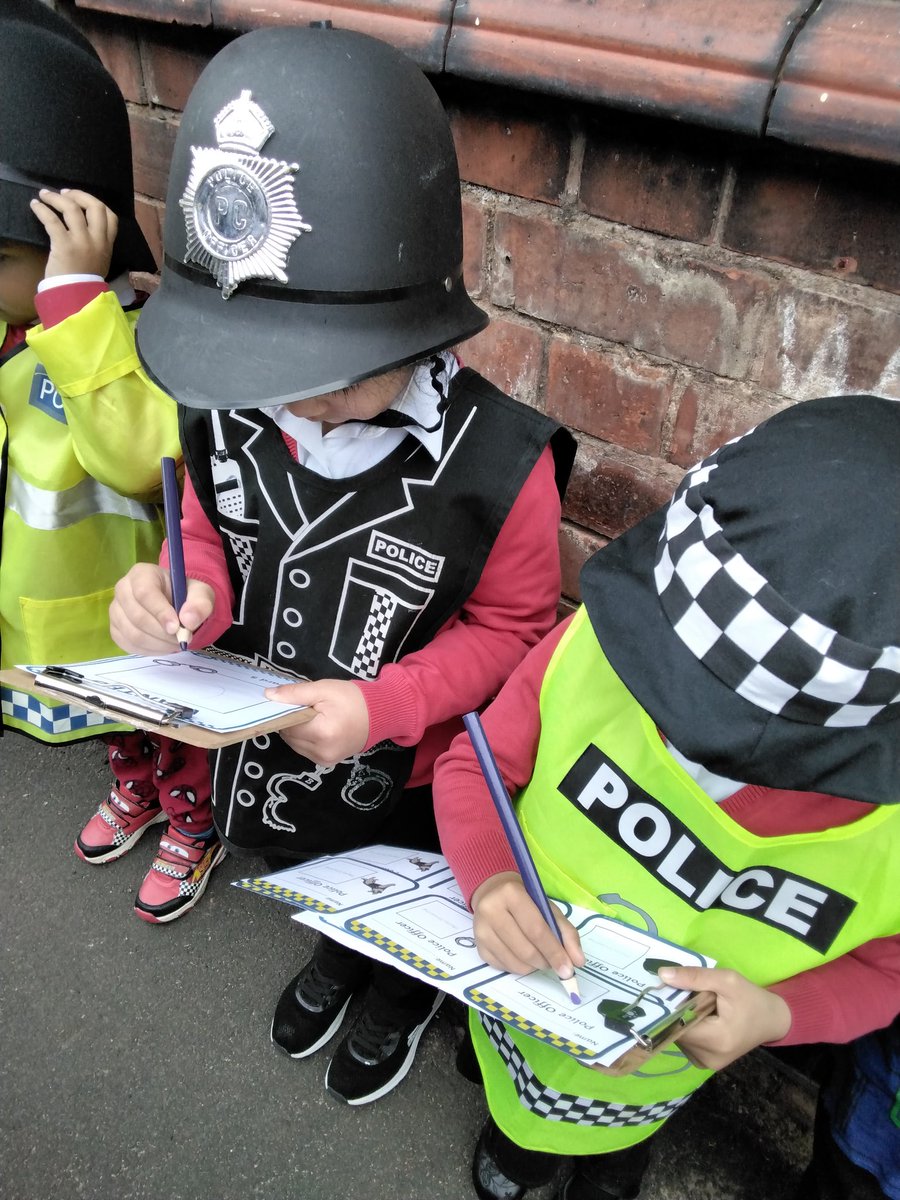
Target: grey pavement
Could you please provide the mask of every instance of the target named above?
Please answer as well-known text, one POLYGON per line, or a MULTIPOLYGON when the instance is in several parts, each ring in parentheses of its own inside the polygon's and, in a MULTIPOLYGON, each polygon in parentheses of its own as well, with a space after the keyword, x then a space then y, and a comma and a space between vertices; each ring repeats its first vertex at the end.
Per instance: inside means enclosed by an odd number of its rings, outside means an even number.
MULTIPOLYGON (((262 868, 255 860, 225 859, 196 909, 170 925, 150 926, 133 915, 133 898, 156 848, 154 830, 124 859, 100 867, 83 864, 71 851, 74 837, 109 785, 104 752, 98 743, 51 749, 10 733, 0 740, 0 899, 3 916, 2 1018, 3 1068, 0 1096, 0 1198, 6 1200, 271 1200, 474 1200, 469 1174, 472 1149, 486 1111, 482 1091, 455 1073, 454 1057, 461 1034, 461 1011, 446 1003, 424 1037, 413 1072, 397 1090, 374 1105, 353 1109, 335 1102, 322 1088, 328 1050, 298 1063, 273 1051, 268 1034, 272 1008, 281 988, 304 960, 310 934, 290 921, 287 907, 229 886, 232 881, 262 868)), ((660 1135, 642 1200, 788 1200, 808 1152, 813 1096, 806 1082, 758 1051, 711 1083, 660 1135)), ((550 1200, 552 1187, 528 1192, 532 1200, 550 1200)))

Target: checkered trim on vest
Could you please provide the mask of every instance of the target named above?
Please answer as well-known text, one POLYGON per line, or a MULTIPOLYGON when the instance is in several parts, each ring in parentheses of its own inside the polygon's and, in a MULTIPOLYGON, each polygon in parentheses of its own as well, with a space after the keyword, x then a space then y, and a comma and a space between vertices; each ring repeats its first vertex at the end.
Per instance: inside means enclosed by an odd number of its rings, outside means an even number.
POLYGON ((690 1099, 689 1095, 666 1101, 643 1105, 617 1103, 562 1093, 541 1083, 508 1033, 503 1023, 479 1011, 479 1019, 494 1048, 503 1061, 516 1089, 519 1101, 524 1107, 543 1119, 589 1126, 637 1126, 654 1124, 668 1118, 690 1099))
POLYGON ((386 592, 374 595, 359 647, 351 665, 352 675, 364 679, 374 679, 378 673, 386 635, 397 607, 397 599, 386 592))
POLYGON ((4 687, 0 690, 0 708, 4 717, 29 725, 47 735, 55 735, 120 724, 101 715, 66 704, 49 706, 36 697, 24 692, 4 687))
POLYGON ((689 650, 721 681, 752 704, 790 720, 830 727, 860 727, 897 716, 900 709, 900 646, 871 647, 852 641, 793 606, 730 545, 703 490, 717 466, 723 447, 687 474, 668 508, 660 538, 654 575, 660 601, 676 633, 689 650))

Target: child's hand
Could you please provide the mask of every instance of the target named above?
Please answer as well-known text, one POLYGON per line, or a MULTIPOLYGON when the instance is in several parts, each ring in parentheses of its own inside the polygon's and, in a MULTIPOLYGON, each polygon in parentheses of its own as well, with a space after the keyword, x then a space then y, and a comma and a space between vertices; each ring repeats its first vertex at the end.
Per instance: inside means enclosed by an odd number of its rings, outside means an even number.
POLYGON ((265 695, 268 699, 291 705, 304 705, 315 709, 315 716, 301 724, 280 729, 280 735, 294 751, 321 766, 331 766, 363 750, 368 739, 369 727, 368 709, 362 691, 349 680, 325 679, 278 686, 266 689, 265 695))
POLYGON ((736 971, 716 968, 660 968, 659 976, 668 985, 688 990, 716 992, 717 1001, 716 1012, 688 1025, 684 1033, 676 1039, 678 1046, 694 1065, 719 1071, 760 1044, 780 1040, 789 1032, 792 1019, 788 1004, 775 993, 752 983, 736 971))
POLYGON ((187 579, 187 596, 180 613, 176 613, 171 603, 171 588, 169 572, 152 563, 138 563, 116 584, 114 598, 110 606, 110 630, 113 641, 127 652, 146 655, 171 653, 179 648, 177 634, 181 627, 192 633, 211 615, 214 607, 214 591, 208 584, 192 579, 187 579))
POLYGON ((40 199, 31 200, 31 209, 47 231, 50 241, 50 250, 43 278, 71 274, 93 274, 105 279, 109 270, 118 226, 118 218, 106 205, 88 193, 75 189, 66 189, 58 193, 45 188, 39 191, 40 199))
POLYGON ((473 892, 472 905, 476 942, 479 955, 490 966, 515 974, 524 974, 537 969, 549 969, 565 981, 573 975, 575 966, 582 966, 585 961, 578 934, 572 925, 556 910, 564 945, 560 943, 549 928, 540 911, 530 898, 518 873, 504 872, 489 877, 473 892))

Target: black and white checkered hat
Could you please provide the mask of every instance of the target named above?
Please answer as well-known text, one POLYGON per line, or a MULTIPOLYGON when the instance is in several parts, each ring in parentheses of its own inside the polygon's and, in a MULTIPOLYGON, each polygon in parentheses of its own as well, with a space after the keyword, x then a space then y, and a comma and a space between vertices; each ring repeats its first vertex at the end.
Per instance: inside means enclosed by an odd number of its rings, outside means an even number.
POLYGON ((824 398, 796 405, 722 447, 688 473, 669 504, 592 558, 581 575, 584 600, 601 645, 624 682, 679 751, 715 772, 750 783, 826 792, 881 804, 900 799, 900 403, 870 396, 824 398))

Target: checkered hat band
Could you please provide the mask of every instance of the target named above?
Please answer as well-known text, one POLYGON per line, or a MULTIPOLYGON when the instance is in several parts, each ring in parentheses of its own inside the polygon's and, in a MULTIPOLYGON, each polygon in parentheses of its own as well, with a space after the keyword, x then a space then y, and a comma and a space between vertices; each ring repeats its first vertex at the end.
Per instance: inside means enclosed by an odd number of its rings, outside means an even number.
POLYGON ((479 1019, 494 1048, 502 1059, 512 1080, 520 1103, 526 1108, 542 1119, 586 1126, 630 1127, 655 1124, 668 1118, 689 1099, 690 1094, 670 1100, 644 1104, 626 1104, 561 1092, 541 1082, 510 1036, 503 1023, 483 1012, 479 1012, 479 1019))
POLYGON ((790 720, 830 727, 861 727, 900 716, 900 647, 873 648, 850 640, 789 604, 730 544, 702 490, 716 467, 718 452, 688 474, 669 505, 657 550, 655 581, 661 604, 681 642, 722 682, 755 706, 790 720))

